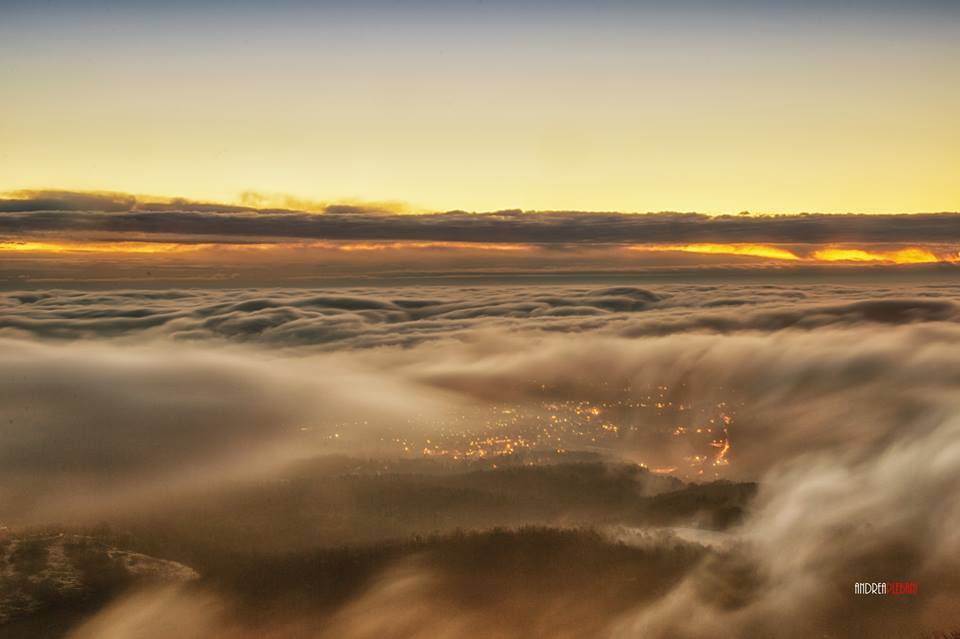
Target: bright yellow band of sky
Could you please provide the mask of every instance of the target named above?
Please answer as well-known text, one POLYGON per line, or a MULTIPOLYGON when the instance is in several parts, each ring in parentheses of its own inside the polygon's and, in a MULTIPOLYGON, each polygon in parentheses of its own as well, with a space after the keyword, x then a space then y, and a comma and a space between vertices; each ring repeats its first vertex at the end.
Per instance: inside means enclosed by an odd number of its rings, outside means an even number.
POLYGON ((181 195, 195 200, 231 202, 252 191, 323 201, 399 201, 416 210, 530 210, 883 213, 959 211, 960 202, 960 82, 956 81, 960 44, 950 20, 871 12, 798 14, 785 3, 768 3, 765 20, 710 4, 706 14, 616 2, 620 9, 594 7, 581 13, 492 11, 493 23, 469 19, 469 12, 445 21, 388 12, 352 17, 325 13, 323 2, 314 11, 272 14, 269 30, 257 19, 220 29, 221 14, 169 16, 176 28, 159 29, 160 12, 120 26, 80 13, 61 27, 53 13, 0 26, 0 190, 31 189, 103 190, 181 195))

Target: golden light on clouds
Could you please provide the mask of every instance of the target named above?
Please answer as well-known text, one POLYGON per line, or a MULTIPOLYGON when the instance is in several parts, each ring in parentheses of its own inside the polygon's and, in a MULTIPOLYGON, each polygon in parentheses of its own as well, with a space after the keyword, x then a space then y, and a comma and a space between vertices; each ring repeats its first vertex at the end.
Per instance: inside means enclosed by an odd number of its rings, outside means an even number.
POLYGON ((836 262, 867 262, 897 264, 918 264, 944 262, 956 262, 960 257, 957 253, 939 255, 928 249, 920 247, 908 247, 891 250, 828 246, 805 253, 774 245, 752 244, 695 243, 679 245, 635 245, 628 248, 632 251, 649 252, 675 252, 754 257, 778 261, 835 263, 836 262))
MULTIPOLYGON (((307 255, 311 252, 358 253, 382 254, 412 251, 443 251, 453 255, 481 252, 522 254, 537 252, 537 245, 518 243, 402 240, 396 241, 292 241, 236 243, 232 242, 114 241, 0 240, 0 253, 15 253, 83 256, 100 254, 153 256, 201 254, 216 255, 252 253, 265 255, 286 253, 307 255)), ((960 253, 915 246, 893 248, 837 246, 833 245, 814 247, 745 243, 692 243, 688 244, 631 245, 626 247, 626 251, 640 253, 679 253, 750 258, 773 262, 816 264, 869 263, 902 265, 960 261, 960 253)))
POLYGON ((839 261, 854 262, 889 262, 897 264, 909 264, 932 263, 943 261, 953 261, 953 259, 942 259, 930 251, 919 247, 912 247, 891 251, 870 251, 858 249, 828 247, 814 252, 811 256, 813 260, 831 262, 839 261))
POLYGON ((680 252, 721 255, 733 255, 748 256, 791 261, 801 260, 802 258, 790 251, 776 246, 757 244, 731 244, 709 243, 700 243, 696 244, 674 245, 639 245, 631 246, 629 250, 647 252, 680 252))
POLYGON ((292 250, 323 250, 345 252, 371 252, 413 250, 444 250, 518 252, 532 250, 531 245, 512 243, 433 241, 381 241, 344 242, 326 241, 302 242, 209 243, 150 242, 128 241, 88 242, 42 241, 0 241, 0 252, 68 254, 164 254, 209 251, 235 252, 254 251, 258 252, 292 250))
POLYGON ((451 249, 485 251, 508 252, 526 251, 531 249, 531 245, 513 243, 471 242, 439 241, 394 241, 382 242, 370 241, 368 242, 315 242, 299 245, 304 248, 316 248, 345 251, 377 251, 415 249, 451 249))
POLYGON ((0 241, 0 251, 9 252, 48 253, 113 253, 154 254, 175 253, 197 251, 211 245, 207 244, 167 243, 139 242, 66 242, 44 241, 0 241))

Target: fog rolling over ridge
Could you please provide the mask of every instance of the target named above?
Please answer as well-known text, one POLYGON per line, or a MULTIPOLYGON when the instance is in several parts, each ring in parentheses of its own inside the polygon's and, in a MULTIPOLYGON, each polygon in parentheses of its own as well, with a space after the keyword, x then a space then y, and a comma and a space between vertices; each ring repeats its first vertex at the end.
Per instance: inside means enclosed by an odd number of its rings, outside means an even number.
POLYGON ((612 637, 913 637, 960 628, 958 565, 960 508, 952 497, 960 483, 960 287, 797 284, 562 285, 376 288, 9 292, 0 299, 0 514, 6 597, 0 600, 9 636, 126 637, 612 637), (917 596, 874 598, 853 595, 853 583, 897 580, 919 583, 917 596), (132 572, 121 550, 177 563, 196 575, 151 567, 132 572))

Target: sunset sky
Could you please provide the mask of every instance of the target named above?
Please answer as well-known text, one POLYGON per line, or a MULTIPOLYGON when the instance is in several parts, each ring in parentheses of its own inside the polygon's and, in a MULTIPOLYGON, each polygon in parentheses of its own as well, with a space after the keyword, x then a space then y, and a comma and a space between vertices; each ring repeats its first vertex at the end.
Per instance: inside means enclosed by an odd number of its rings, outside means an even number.
POLYGON ((0 635, 5 639, 758 639, 960 639, 960 0, 0 0, 0 635), (898 597, 861 596, 872 583, 898 597))
POLYGON ((56 0, 49 2, 0 1, 0 192, 27 189, 103 190, 226 202, 375 202, 408 211, 525 209, 615 211, 898 213, 960 210, 960 36, 960 3, 944 1, 684 2, 327 2, 227 3, 214 0, 164 3, 56 0))

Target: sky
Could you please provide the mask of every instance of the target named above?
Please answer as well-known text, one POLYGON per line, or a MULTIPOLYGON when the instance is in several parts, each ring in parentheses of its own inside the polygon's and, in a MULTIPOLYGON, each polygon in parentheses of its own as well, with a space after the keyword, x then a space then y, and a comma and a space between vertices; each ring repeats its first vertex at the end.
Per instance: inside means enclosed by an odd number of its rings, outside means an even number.
POLYGON ((960 54, 960 4, 953 2, 614 2, 394 2, 160 3, 78 2, 0 2, 0 191, 49 189, 112 191, 225 202, 288 198, 328 202, 377 202, 410 212, 497 209, 619 211, 900 213, 960 210, 960 84, 955 81, 960 54))

